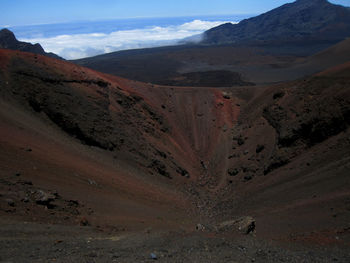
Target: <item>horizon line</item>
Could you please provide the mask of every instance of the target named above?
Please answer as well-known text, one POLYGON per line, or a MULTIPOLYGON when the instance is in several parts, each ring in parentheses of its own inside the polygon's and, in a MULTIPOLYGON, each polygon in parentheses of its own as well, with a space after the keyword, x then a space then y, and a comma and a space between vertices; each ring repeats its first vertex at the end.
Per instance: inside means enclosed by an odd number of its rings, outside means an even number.
POLYGON ((41 26, 48 25, 69 24, 78 23, 99 22, 103 22, 120 20, 137 19, 144 19, 165 18, 163 19, 170 18, 186 18, 205 17, 226 16, 243 15, 255 16, 259 14, 251 13, 232 13, 230 14, 212 14, 194 15, 172 16, 139 16, 135 17, 115 18, 103 18, 99 19, 81 20, 61 21, 46 23, 34 23, 30 24, 10 25, 4 25, 6 26, 1 25, 0 27, 5 28, 25 27, 30 26, 41 26))

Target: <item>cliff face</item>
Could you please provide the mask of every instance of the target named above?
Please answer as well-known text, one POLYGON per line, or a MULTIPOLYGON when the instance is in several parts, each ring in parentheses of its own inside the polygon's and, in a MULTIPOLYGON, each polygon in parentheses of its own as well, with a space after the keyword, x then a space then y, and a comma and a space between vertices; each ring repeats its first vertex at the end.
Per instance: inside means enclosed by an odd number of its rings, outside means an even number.
POLYGON ((204 37, 203 44, 218 44, 246 42, 262 43, 267 42, 277 42, 281 43, 292 42, 335 42, 340 41, 350 36, 350 13, 349 8, 332 4, 325 0, 299 0, 291 4, 287 4, 256 17, 244 20, 235 25, 231 24, 225 24, 209 30, 204 33, 204 37))
POLYGON ((45 51, 40 44, 36 43, 37 44, 32 44, 30 43, 18 41, 15 36, 10 30, 6 29, 2 29, 0 32, 0 48, 15 50, 16 50, 33 53, 43 55, 54 58, 61 59, 63 59, 57 55, 53 53, 49 53, 45 52, 45 51))

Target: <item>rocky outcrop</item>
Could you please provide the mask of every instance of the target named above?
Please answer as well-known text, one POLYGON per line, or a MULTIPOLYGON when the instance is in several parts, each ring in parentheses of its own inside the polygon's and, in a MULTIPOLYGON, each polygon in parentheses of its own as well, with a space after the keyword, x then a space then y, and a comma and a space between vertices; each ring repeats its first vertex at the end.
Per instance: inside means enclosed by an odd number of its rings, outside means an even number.
POLYGON ((45 52, 45 51, 39 43, 33 44, 25 42, 18 41, 15 36, 14 33, 7 29, 2 29, 0 32, 0 48, 16 50, 33 53, 42 55, 58 59, 63 59, 57 55, 53 53, 49 53, 45 52))
MULTIPOLYGON (((293 95, 285 99, 290 103, 281 103, 275 100, 273 104, 268 105, 264 110, 263 115, 276 130, 278 137, 278 143, 280 147, 289 147, 294 146, 300 142, 308 146, 312 146, 325 140, 330 137, 339 133, 347 129, 350 124, 350 102, 348 98, 336 93, 332 96, 326 95, 335 83, 329 83, 329 79, 322 77, 315 77, 305 83, 303 83, 297 88, 291 89, 293 95), (295 98, 301 98, 297 102, 295 98), (332 110, 328 110, 331 106, 332 110), (293 98, 293 103, 290 99, 293 98), (326 107, 323 105, 329 105, 326 107)), ((335 85, 333 89, 336 92, 340 87, 335 85)))
POLYGON ((254 218, 250 216, 245 216, 237 219, 226 221, 221 223, 217 226, 217 230, 220 231, 226 231, 233 230, 238 231, 243 234, 249 234, 255 231, 255 227, 256 227, 254 218))

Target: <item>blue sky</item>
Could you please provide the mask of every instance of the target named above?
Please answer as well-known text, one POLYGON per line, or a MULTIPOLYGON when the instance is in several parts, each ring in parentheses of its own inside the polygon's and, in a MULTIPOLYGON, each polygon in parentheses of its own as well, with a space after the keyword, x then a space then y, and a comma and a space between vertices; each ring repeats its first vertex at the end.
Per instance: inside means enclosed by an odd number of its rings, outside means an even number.
MULTIPOLYGON (((286 3, 294 1, 290 0, 191 0, 32 0, 1 0, 2 9, 3 11, 0 18, 0 26, 10 25, 9 26, 50 23, 56 23, 76 21, 91 20, 112 19, 138 17, 171 17, 182 16, 205 15, 232 14, 259 14, 286 3)), ((350 5, 350 0, 332 0, 331 2, 344 5, 350 5)))
MULTIPOLYGON (((40 43, 46 51, 55 53, 67 59, 76 59, 120 50, 160 46, 177 44, 179 40, 192 36, 198 36, 206 30, 226 22, 237 23, 241 19, 263 13, 286 3, 294 2, 292 0, 0 0, 4 11, 0 17, 0 28, 7 27, 14 32, 19 40, 32 43, 40 43), (149 19, 124 19, 127 18, 145 18, 149 19), (237 15, 247 14, 242 17, 237 15), (170 19, 168 17, 178 17, 170 19)), ((349 6, 350 0, 331 0, 331 2, 349 6)))

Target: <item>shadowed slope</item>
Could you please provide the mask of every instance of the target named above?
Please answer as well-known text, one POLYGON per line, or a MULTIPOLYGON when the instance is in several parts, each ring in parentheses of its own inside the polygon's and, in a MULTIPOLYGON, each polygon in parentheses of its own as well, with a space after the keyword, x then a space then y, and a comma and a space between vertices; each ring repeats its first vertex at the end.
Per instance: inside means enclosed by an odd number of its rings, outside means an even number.
POLYGON ((90 220, 106 224, 116 223, 120 225, 127 224, 127 228, 168 225, 180 219, 172 215, 174 207, 181 219, 181 211, 188 209, 188 205, 184 206, 184 195, 169 185, 167 177, 179 177, 180 181, 185 179, 185 169, 181 167, 168 152, 174 145, 170 142, 169 131, 163 117, 133 90, 133 86, 146 86, 143 84, 103 75, 63 61, 49 59, 38 55, 5 50, 0 51, 1 69, 1 144, 2 152, 1 161, 2 171, 1 176, 5 179, 18 172, 44 189, 55 189, 62 195, 86 204, 96 212, 92 215, 88 216, 90 220), (163 218, 161 223, 156 217, 163 218))
POLYGON ((348 8, 341 6, 332 4, 325 0, 298 0, 293 3, 286 4, 256 17, 244 20, 237 24, 225 24, 209 30, 204 33, 204 37, 203 44, 251 43, 273 43, 279 45, 283 44, 300 43, 304 45, 308 43, 335 43, 349 37, 350 33, 350 12, 348 8))
POLYGON ((343 233, 344 240, 349 239, 346 231, 349 218, 349 203, 350 199, 348 169, 350 154, 349 150, 350 100, 350 63, 340 66, 307 79, 256 90, 252 99, 243 106, 239 120, 240 124, 235 131, 232 154, 227 179, 228 188, 225 201, 218 206, 216 212, 227 218, 228 215, 220 211, 240 211, 245 214, 253 214, 261 219, 261 230, 266 235, 284 235, 289 232, 290 238, 310 240, 317 236, 316 242, 336 242, 336 233, 343 233))

